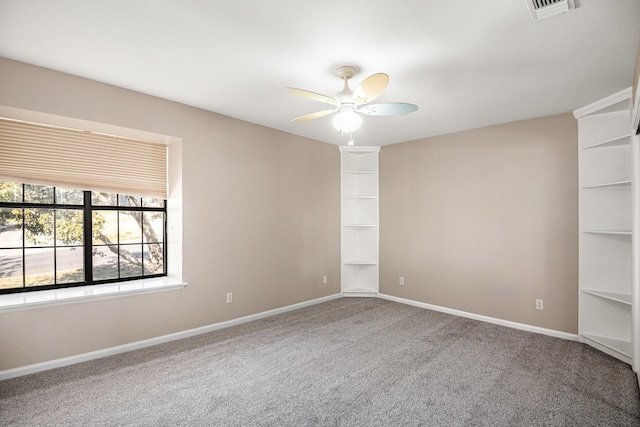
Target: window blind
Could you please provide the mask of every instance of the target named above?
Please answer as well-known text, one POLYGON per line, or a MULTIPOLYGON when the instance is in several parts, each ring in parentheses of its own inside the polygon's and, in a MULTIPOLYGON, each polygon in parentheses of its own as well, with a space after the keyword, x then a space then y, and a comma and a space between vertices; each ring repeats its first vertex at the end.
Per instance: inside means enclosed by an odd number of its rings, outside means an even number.
POLYGON ((167 199, 167 145, 103 134, 0 118, 0 179, 5 180, 86 190, 90 190, 167 199))

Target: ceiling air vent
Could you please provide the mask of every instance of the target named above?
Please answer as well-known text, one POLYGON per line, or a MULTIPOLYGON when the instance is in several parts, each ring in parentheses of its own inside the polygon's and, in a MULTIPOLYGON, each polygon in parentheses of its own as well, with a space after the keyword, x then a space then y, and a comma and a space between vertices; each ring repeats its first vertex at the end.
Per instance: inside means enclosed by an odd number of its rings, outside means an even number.
POLYGON ((533 20, 536 21, 544 19, 567 12, 575 7, 574 0, 526 0, 527 5, 531 14, 533 20))

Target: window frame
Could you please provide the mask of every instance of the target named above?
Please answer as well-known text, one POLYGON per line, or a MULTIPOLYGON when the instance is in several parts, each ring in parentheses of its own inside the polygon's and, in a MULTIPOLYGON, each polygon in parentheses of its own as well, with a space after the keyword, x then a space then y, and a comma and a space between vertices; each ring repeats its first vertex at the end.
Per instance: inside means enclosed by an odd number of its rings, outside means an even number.
MULTIPOLYGON (((25 209, 78 210, 83 212, 83 272, 84 280, 79 282, 57 283, 57 265, 56 242, 53 243, 54 257, 54 284, 27 286, 24 261, 25 253, 24 229, 24 214, 21 228, 23 233, 22 250, 22 287, 0 288, 0 295, 7 294, 24 293, 40 291, 116 283, 165 277, 168 275, 168 227, 167 200, 164 199, 161 207, 140 206, 119 206, 120 194, 117 194, 118 205, 114 206, 92 205, 92 193, 99 193, 88 190, 83 190, 83 204, 70 204, 56 203, 56 186, 50 186, 53 190, 53 203, 44 203, 24 202, 24 194, 25 186, 34 184, 21 182, 23 193, 22 202, 8 202, 0 201, 0 208, 18 209, 27 210, 25 209), (162 273, 149 274, 145 275, 143 266, 139 276, 122 277, 107 279, 95 280, 93 276, 93 211, 113 211, 118 212, 122 211, 137 212, 155 212, 163 214, 162 250, 163 264, 163 269, 162 273)), ((118 271, 120 276, 120 263, 118 254, 118 271)), ((139 244, 144 245, 144 236, 139 244)), ((118 238, 117 247, 121 245, 118 238)), ((143 199, 142 195, 135 198, 143 199)), ((144 267, 144 255, 142 261, 144 267)))

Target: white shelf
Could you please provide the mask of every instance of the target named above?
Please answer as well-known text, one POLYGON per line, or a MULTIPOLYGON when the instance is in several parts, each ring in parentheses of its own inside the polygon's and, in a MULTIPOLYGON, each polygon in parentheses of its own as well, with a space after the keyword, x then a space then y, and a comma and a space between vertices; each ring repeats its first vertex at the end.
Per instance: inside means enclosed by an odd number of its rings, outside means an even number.
POLYGON ((631 236, 632 235, 632 231, 626 230, 585 230, 581 231, 584 233, 597 234, 601 234, 620 235, 627 235, 631 236))
POLYGON ((579 294, 579 334, 585 343, 627 363, 631 363, 633 355, 632 332, 636 307, 633 306, 633 234, 632 183, 636 165, 632 165, 631 157, 633 150, 629 109, 630 90, 597 102, 575 112, 578 119, 579 165, 580 190, 579 195, 579 294))
POLYGON ((631 134, 627 134, 620 136, 616 137, 600 142, 595 143, 585 147, 581 148, 581 150, 586 150, 596 148, 601 148, 617 146, 630 144, 630 138, 631 134))
POLYGON ((601 298, 618 302, 622 304, 628 305, 632 305, 632 294, 624 294, 611 292, 599 291, 587 289, 583 289, 582 292, 601 298))
POLYGON ((363 174, 377 174, 377 171, 363 170, 344 170, 343 173, 350 174, 362 175, 363 174))
POLYGON ((379 234, 378 225, 379 221, 378 186, 378 154, 381 147, 340 147, 341 157, 341 231, 341 257, 342 261, 341 276, 341 288, 344 296, 376 297, 378 292, 379 282, 378 255, 379 234))
POLYGON ((376 261, 368 260, 346 260, 348 261, 343 261, 343 264, 348 265, 377 265, 377 263, 376 261))
POLYGON ((586 334, 582 334, 583 337, 624 356, 627 358, 632 358, 632 344, 630 341, 626 341, 600 336, 584 333, 586 334))
POLYGON ((342 199, 378 199, 378 196, 372 195, 347 195, 342 197, 344 198, 342 199))
POLYGON ((372 291, 371 289, 359 288, 350 288, 346 289, 343 289, 342 294, 346 297, 376 297, 378 293, 377 291, 372 291))
POLYGON ((630 187, 631 185, 631 180, 626 180, 624 181, 619 181, 615 182, 592 185, 581 187, 584 189, 607 188, 611 188, 630 187))

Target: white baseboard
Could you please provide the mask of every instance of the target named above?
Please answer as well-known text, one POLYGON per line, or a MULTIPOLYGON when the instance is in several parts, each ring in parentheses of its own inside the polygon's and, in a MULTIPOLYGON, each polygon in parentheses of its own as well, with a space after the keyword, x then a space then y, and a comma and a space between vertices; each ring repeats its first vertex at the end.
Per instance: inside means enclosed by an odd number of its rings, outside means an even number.
POLYGON ((328 296, 287 306, 239 318, 221 322, 197 328, 122 345, 72 356, 0 371, 0 381, 52 369, 57 368, 127 352, 198 335, 284 313, 306 307, 336 299, 341 298, 341 293, 328 296))
POLYGON ((579 341, 579 335, 564 332, 510 321, 471 313, 416 301, 383 294, 378 294, 379 298, 414 306, 435 311, 443 312, 449 314, 495 324, 508 327, 555 337, 575 341, 579 341))

